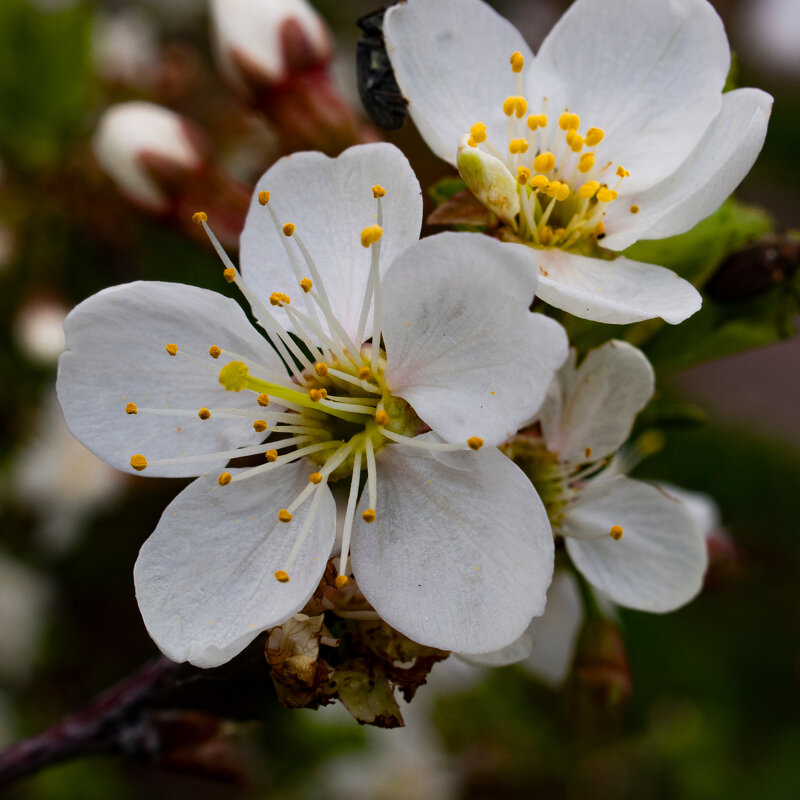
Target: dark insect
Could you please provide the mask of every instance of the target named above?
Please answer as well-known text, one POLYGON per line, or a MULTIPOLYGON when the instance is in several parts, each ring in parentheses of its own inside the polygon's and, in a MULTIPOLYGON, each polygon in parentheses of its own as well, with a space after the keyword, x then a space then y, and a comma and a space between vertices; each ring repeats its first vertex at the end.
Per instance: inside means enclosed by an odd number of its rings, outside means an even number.
POLYGON ((356 22, 364 33, 357 43, 356 56, 357 84, 361 101, 370 118, 380 127, 389 130, 395 130, 403 127, 407 114, 407 102, 400 90, 387 53, 383 32, 383 20, 388 6, 384 6, 379 9, 361 17, 356 22))

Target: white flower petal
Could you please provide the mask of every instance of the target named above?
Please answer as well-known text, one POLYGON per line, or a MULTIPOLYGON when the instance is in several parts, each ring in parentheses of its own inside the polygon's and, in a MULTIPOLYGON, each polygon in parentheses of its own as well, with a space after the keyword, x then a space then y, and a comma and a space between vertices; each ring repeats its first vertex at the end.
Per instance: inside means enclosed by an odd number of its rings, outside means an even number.
POLYGON ((502 109, 503 100, 509 95, 516 94, 516 79, 509 62, 512 52, 521 51, 529 66, 533 61, 533 53, 513 25, 480 0, 410 0, 390 7, 384 19, 384 34, 388 51, 400 89, 409 102, 409 110, 415 124, 428 145, 439 157, 455 166, 458 142, 475 122, 487 123, 489 140, 497 146, 505 146, 507 121, 502 109))
MULTIPOLYGON (((486 653, 467 655, 459 655, 460 660, 477 666, 496 667, 501 667, 522 661, 530 656, 533 646, 533 640, 529 628, 517 639, 505 648, 486 653)), ((547 613, 547 607, 544 612, 547 613)))
POLYGON ((672 324, 677 324, 692 315, 701 307, 702 297, 691 284, 666 268, 630 260, 622 256, 610 261, 583 256, 556 249, 534 251, 540 270, 540 276, 537 295, 547 303, 582 318, 607 323, 624 324, 659 317, 672 324))
POLYGON ((529 480, 515 464, 493 448, 475 453, 472 471, 452 470, 432 458, 408 454, 398 446, 386 446, 378 455, 378 497, 377 518, 370 526, 359 519, 353 533, 352 564, 360 588, 384 620, 411 639, 426 645, 467 654, 484 653, 506 647, 522 634, 534 616, 542 613, 553 568, 553 539, 547 515, 529 480))
POLYGON ((671 611, 687 603, 700 591, 707 563, 705 539, 692 516, 683 504, 653 485, 620 476, 614 479, 594 481, 566 511, 561 531, 565 537, 567 550, 575 565, 589 582, 619 605, 652 612, 671 611), (623 527, 623 537, 618 541, 603 533, 616 525, 623 527))
MULTIPOLYGON (((387 191, 383 201, 383 235, 380 243, 382 272, 404 250, 419 238, 422 216, 422 202, 419 184, 408 161, 399 149, 386 142, 351 147, 335 159, 316 152, 297 153, 281 159, 264 174, 257 184, 241 238, 241 270, 247 282, 264 301, 274 291, 287 292, 302 311, 302 292, 284 249, 285 242, 294 248, 300 263, 305 264, 296 247, 273 224, 268 210, 260 205, 257 194, 264 189, 271 193, 270 204, 283 224, 291 222, 316 263, 335 314, 348 333, 354 337, 357 328, 371 262, 371 248, 362 247, 360 231, 376 222, 377 201, 373 198, 372 187, 379 184, 387 191)), ((286 320, 285 312, 275 309, 279 318, 286 320)), ((303 265, 301 277, 311 277, 303 265)))
POLYGON ((745 88, 724 94, 722 109, 692 154, 674 174, 644 192, 629 196, 608 206, 606 220, 607 236, 603 245, 620 251, 639 239, 658 239, 682 233, 716 210, 738 185, 753 165, 764 143, 772 102, 771 96, 757 89, 745 88), (630 213, 631 204, 640 208, 636 215, 630 213))
MULTIPOLYGON (((212 452, 256 443, 265 438, 251 428, 258 410, 251 392, 226 392, 218 383, 218 372, 225 362, 224 356, 214 361, 207 352, 214 343, 269 367, 276 376, 287 372, 267 341, 256 332, 236 302, 214 292, 187 285, 156 282, 139 282, 105 289, 77 306, 65 320, 67 351, 60 357, 57 391, 70 430, 79 440, 111 465, 132 473, 130 457, 139 453, 151 460, 212 452), (204 422, 196 414, 204 406, 210 409, 240 408, 253 409, 253 418, 214 415, 204 422), (187 415, 163 416, 141 412, 131 416, 124 412, 129 401, 143 408, 187 410, 187 415), (166 343, 175 343, 181 351, 208 363, 208 369, 180 355, 172 357, 165 350, 166 343)), ((196 464, 149 466, 143 475, 164 477, 193 476, 225 465, 227 458, 196 464)))
POLYGON ((238 653, 263 630, 280 624, 301 610, 320 582, 334 541, 336 511, 332 495, 327 485, 311 532, 301 548, 288 583, 279 583, 272 574, 284 566, 311 504, 307 501, 296 513, 290 524, 279 523, 276 512, 287 505, 308 483, 309 465, 303 461, 282 467, 263 478, 254 478, 220 487, 213 476, 199 477, 167 507, 154 533, 143 545, 134 569, 137 598, 148 632, 165 655, 173 660, 207 668, 223 664, 238 653))
POLYGON ((528 310, 536 285, 535 271, 531 269, 529 249, 505 244, 479 234, 445 233, 427 238, 410 248, 393 264, 384 281, 384 309, 383 332, 387 353, 386 381, 392 392, 408 401, 420 417, 447 441, 463 441, 476 434, 492 445, 503 441, 538 410, 553 374, 566 358, 567 342, 563 329, 551 320, 528 310))
POLYGON ((650 363, 641 351, 626 342, 612 340, 588 353, 576 370, 573 357, 559 372, 554 382, 554 391, 549 392, 540 414, 543 434, 549 450, 557 455, 561 462, 576 464, 605 457, 619 449, 629 436, 636 415, 647 404, 654 390, 654 374, 650 363))
POLYGON ((681 502, 687 509, 692 516, 701 531, 707 536, 721 527, 722 523, 721 511, 714 498, 706 493, 689 490, 666 482, 661 481, 656 484, 663 490, 681 502))
POLYGON ((704 0, 576 0, 558 22, 542 44, 533 69, 527 75, 526 92, 529 103, 535 104, 547 96, 552 120, 566 108, 582 117, 582 130, 593 125, 605 130, 605 139, 596 149, 598 165, 612 160, 632 173, 624 185, 630 190, 646 188, 675 171, 688 156, 720 109, 722 89, 729 69, 730 55, 723 25, 712 5, 704 0))

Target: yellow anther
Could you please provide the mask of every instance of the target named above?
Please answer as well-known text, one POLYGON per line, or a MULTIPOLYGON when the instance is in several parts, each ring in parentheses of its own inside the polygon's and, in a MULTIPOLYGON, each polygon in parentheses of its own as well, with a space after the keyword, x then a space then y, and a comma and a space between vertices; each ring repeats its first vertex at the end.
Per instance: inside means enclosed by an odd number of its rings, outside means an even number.
POLYGON ((638 214, 640 210, 639 206, 634 204, 630 206, 630 213, 634 214, 638 214))
POLYGON ((549 183, 548 179, 543 175, 537 175, 530 178, 529 185, 534 189, 540 189, 549 183))
POLYGON ((516 107, 516 96, 509 96, 504 100, 503 105, 503 110, 506 116, 510 117, 515 113, 516 107))
POLYGON ((293 519, 293 515, 286 509, 281 509, 278 513, 278 518, 280 522, 287 523, 293 519))
POLYGON ((475 143, 470 145, 473 146, 476 144, 484 142, 487 138, 487 132, 486 134, 487 126, 481 122, 475 122, 470 129, 470 134, 471 140, 475 143))
POLYGON ((226 486, 230 484, 232 480, 232 475, 228 472, 224 472, 219 475, 218 480, 218 484, 221 486, 226 486))
POLYGON ((168 343, 165 347, 167 353, 171 356, 176 356, 178 351, 177 345, 173 343, 168 343))
POLYGON ((216 345, 212 345, 209 349, 209 354, 212 358, 216 359, 220 356, 222 351, 221 348, 216 345))
POLYGON ((580 126, 580 118, 577 114, 573 114, 565 111, 559 118, 559 127, 565 131, 570 130, 577 131, 580 126))
POLYGON ((209 409, 203 406, 198 412, 198 416, 201 420, 205 421, 211 418, 211 413, 209 409))
POLYGON ((227 391, 240 391, 245 388, 249 375, 249 369, 242 361, 232 361, 223 367, 219 374, 219 382, 227 391))
POLYGON ((234 282, 236 276, 236 272, 234 268, 230 267, 223 270, 223 276, 226 282, 230 283, 234 282))
POLYGON ((294 234, 295 230, 295 224, 288 222, 282 226, 282 230, 285 236, 290 237, 294 234))
POLYGON ((270 449, 265 452, 265 457, 267 461, 271 463, 276 461, 278 457, 277 449, 270 449))
POLYGON ((592 199, 601 187, 598 181, 589 181, 582 185, 579 190, 579 196, 583 199, 592 199))
POLYGON ((595 157, 593 153, 589 152, 583 154, 580 158, 578 165, 578 170, 582 173, 586 173, 590 171, 593 167, 595 162, 595 157))
POLYGON ((553 230, 549 225, 545 225, 540 231, 540 241, 543 245, 548 246, 552 242, 553 238, 553 230))
POLYGON ((518 96, 516 99, 515 112, 518 119, 522 119, 522 117, 526 114, 528 106, 527 101, 524 97, 518 96))
POLYGON ((554 235, 556 239, 560 239, 564 237, 566 233, 566 229, 564 228, 558 228, 554 231, 554 235))
POLYGON ((546 173, 552 170, 555 166, 555 157, 552 152, 546 151, 539 154, 534 160, 534 168, 537 172, 546 173))
POLYGON ((126 414, 130 415, 134 415, 138 413, 138 408, 136 404, 132 402, 128 402, 125 408, 126 414))
POLYGON ((373 197, 376 199, 384 197, 386 194, 386 190, 381 186, 376 184, 372 188, 373 197))
POLYGON ((313 283, 310 278, 306 277, 300 281, 300 285, 302 289, 305 293, 309 293, 313 287, 313 283))
POLYGON ((134 470, 139 471, 144 470, 147 466, 147 462, 145 457, 141 454, 136 454, 131 457, 130 461, 130 465, 134 470))
POLYGON ((290 304, 290 297, 284 293, 278 292, 273 292, 270 296, 269 300, 271 305, 282 307, 285 303, 286 305, 290 304))
POLYGON ((259 394, 256 399, 259 406, 264 407, 268 407, 270 403, 270 397, 266 394, 259 394))
POLYGON ((605 203, 611 202, 617 198, 617 191, 612 190, 605 186, 601 186, 596 195, 598 201, 605 203))
POLYGON ((365 522, 369 524, 373 522, 376 518, 376 511, 371 508, 367 508, 362 514, 362 518, 365 522))
POLYGON ((524 66, 524 57, 522 53, 516 50, 510 57, 510 62, 513 72, 517 74, 521 72, 524 66))
POLYGON ((259 203, 263 206, 269 203, 270 197, 270 191, 263 190, 258 192, 258 199, 259 203))
POLYGON ((359 379, 364 380, 368 380, 371 374, 370 368, 365 366, 361 366, 358 371, 358 375, 359 379))
POLYGON ((278 570, 274 572, 274 576, 276 580, 282 583, 286 583, 290 581, 290 578, 287 572, 283 570, 278 570))
POLYGON ((509 149, 510 153, 515 154, 524 153, 528 150, 529 144, 527 140, 522 138, 511 140, 509 144, 509 149))
POLYGON ((329 370, 328 365, 323 362, 316 362, 314 365, 314 369, 317 375, 321 377, 324 377, 328 375, 329 370))
POLYGON ((475 451, 479 450, 483 446, 484 442, 482 438, 475 436, 468 438, 467 443, 470 449, 475 451))
POLYGON ((383 409, 376 410, 375 417, 374 416, 375 422, 379 425, 385 425, 389 420, 389 416, 387 412, 383 409))
POLYGON ((518 182, 522 185, 526 185, 531 177, 531 172, 529 168, 523 166, 519 166, 517 170, 517 178, 518 182))
POLYGON ((573 130, 567 130, 566 139, 568 145, 573 152, 580 152, 584 144, 585 139, 573 130))
POLYGON ((268 426, 266 421, 262 419, 253 421, 253 428, 255 432, 260 433, 265 432, 268 426))
POLYGON ((623 534, 623 528, 618 525, 614 525, 610 530, 609 534, 614 540, 618 541, 622 538, 623 534))
POLYGON ((548 122, 548 118, 546 114, 541 114, 535 115, 533 114, 528 116, 527 121, 528 127, 532 130, 536 130, 541 127, 546 127, 548 122))
POLYGON ((601 237, 605 235, 605 228, 604 223, 601 219, 596 226, 593 233, 598 237, 601 237))
POLYGON ((600 143, 603 139, 605 134, 603 130, 592 126, 586 133, 585 141, 586 145, 591 147, 600 143))
POLYGON ((336 588, 340 590, 347 586, 350 582, 350 578, 348 576, 341 574, 343 575, 338 575, 335 579, 335 584, 336 588))
POLYGON ((569 197, 571 193, 571 189, 568 184, 564 183, 560 183, 556 190, 554 195, 559 202, 563 202, 569 197))
POLYGON ((313 388, 309 390, 309 396, 312 401, 317 402, 323 399, 327 399, 327 390, 324 388, 313 388))
POLYGON ((377 242, 381 239, 383 231, 382 227, 378 225, 372 225, 363 229, 361 233, 361 245, 366 248, 377 242))
POLYGON ((314 472, 309 475, 309 482, 313 484, 317 485, 322 482, 323 477, 320 472, 314 472))
POLYGON ((467 144, 468 146, 473 148, 477 146, 478 142, 471 136, 468 137, 467 144))
POLYGON ((629 177, 630 173, 619 164, 616 171, 616 175, 621 178, 625 178, 629 177))
POLYGON ((192 221, 196 224, 200 226, 205 222, 207 222, 208 218, 207 214, 203 211, 199 211, 192 215, 192 221))

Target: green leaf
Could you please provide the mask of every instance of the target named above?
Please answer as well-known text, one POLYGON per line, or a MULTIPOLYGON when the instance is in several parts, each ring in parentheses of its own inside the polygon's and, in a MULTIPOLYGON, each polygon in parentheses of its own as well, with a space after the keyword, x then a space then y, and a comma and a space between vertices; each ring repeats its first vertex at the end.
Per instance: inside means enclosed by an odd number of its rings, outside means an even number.
POLYGON ((449 200, 457 193, 467 188, 465 182, 459 177, 453 176, 449 176, 441 179, 428 188, 428 194, 436 207, 449 200))

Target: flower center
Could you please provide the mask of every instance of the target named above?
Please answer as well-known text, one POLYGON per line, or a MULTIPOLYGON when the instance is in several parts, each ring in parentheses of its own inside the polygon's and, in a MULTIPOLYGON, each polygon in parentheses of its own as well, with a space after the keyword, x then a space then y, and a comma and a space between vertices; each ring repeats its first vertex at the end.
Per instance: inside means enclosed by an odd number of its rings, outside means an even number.
MULTIPOLYGON (((503 112, 508 119, 506 143, 489 141, 486 124, 477 121, 460 143, 458 159, 459 171, 472 192, 508 226, 506 237, 537 247, 554 247, 573 250, 592 250, 605 234, 603 219, 607 205, 617 199, 619 187, 629 174, 621 165, 614 166, 614 161, 597 162, 596 149, 606 135, 601 128, 583 126, 580 116, 566 108, 556 119, 549 118, 547 97, 536 107, 524 97, 522 74, 524 56, 516 51, 511 57, 512 72, 516 74, 516 94, 506 97, 502 104, 503 112)), ((638 207, 632 206, 631 213, 638 213, 638 207)))

